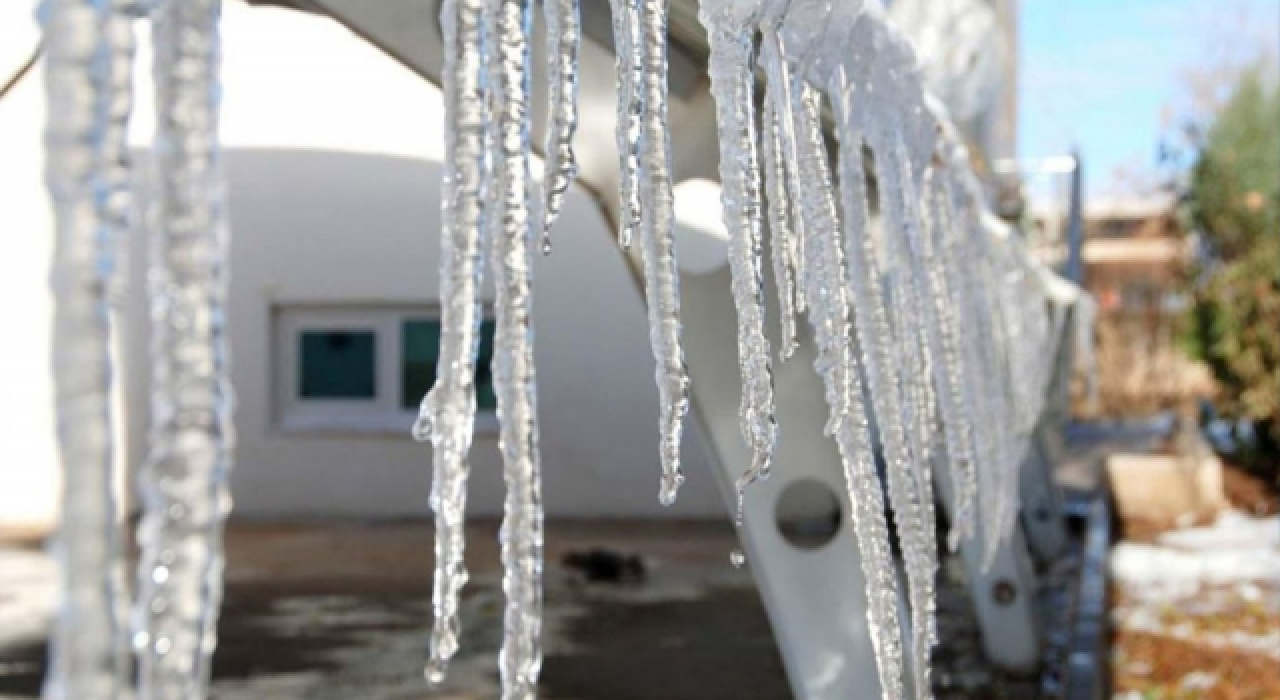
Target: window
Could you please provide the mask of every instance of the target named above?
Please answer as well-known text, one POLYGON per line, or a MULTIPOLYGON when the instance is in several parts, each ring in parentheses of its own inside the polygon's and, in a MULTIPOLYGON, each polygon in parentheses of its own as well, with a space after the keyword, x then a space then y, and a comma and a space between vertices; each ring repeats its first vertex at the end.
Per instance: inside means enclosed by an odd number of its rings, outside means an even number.
MULTIPOLYGON (((407 319, 402 323, 401 336, 402 341, 400 387, 401 406, 406 409, 417 409, 424 395, 436 382, 436 369, 438 364, 441 324, 437 319, 407 319)), ((493 351, 494 325, 493 320, 483 320, 481 326, 475 373, 478 411, 496 411, 496 397, 493 390, 491 364, 493 351)))
MULTIPOLYGON (((406 434, 416 418, 422 398, 436 380, 441 328, 438 316, 428 309, 372 307, 283 307, 275 310, 274 323, 273 381, 277 423, 286 431, 406 434)), ((494 322, 488 319, 481 322, 476 374, 478 431, 496 430, 496 404, 490 366, 493 350, 494 322)))
POLYGON ((298 334, 299 348, 299 396, 303 399, 325 400, 330 399, 375 399, 375 369, 376 337, 373 331, 335 330, 325 331, 304 331, 298 334))

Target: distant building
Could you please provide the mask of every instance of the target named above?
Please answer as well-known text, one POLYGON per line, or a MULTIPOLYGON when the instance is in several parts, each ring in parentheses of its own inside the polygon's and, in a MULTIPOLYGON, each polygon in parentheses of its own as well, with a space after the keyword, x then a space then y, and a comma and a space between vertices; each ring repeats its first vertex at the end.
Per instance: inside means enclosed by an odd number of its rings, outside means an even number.
POLYGON ((1084 285, 1097 302, 1098 316, 1095 337, 1099 393, 1097 411, 1106 417, 1144 414, 1170 408, 1209 389, 1204 367, 1187 359, 1177 340, 1178 323, 1187 303, 1182 291, 1190 260, 1189 244, 1178 223, 1170 196, 1152 196, 1139 198, 1097 199, 1087 203, 1083 249, 1084 285))

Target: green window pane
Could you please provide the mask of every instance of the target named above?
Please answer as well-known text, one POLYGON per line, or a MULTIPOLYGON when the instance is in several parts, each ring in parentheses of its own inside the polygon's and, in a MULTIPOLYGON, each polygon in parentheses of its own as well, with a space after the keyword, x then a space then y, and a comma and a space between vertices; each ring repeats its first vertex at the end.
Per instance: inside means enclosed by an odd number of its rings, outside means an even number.
POLYGON ((299 336, 299 395, 302 399, 321 400, 373 400, 376 394, 376 339, 373 331, 350 330, 327 330, 323 331, 302 331, 299 336))
MULTIPOLYGON (((423 397, 436 381, 436 370, 438 361, 441 328, 439 320, 413 319, 404 321, 402 328, 401 404, 403 408, 412 410, 419 406, 423 397)), ((478 411, 494 411, 496 407, 490 364, 493 352, 494 322, 486 319, 481 325, 480 345, 477 359, 476 378, 478 411)))

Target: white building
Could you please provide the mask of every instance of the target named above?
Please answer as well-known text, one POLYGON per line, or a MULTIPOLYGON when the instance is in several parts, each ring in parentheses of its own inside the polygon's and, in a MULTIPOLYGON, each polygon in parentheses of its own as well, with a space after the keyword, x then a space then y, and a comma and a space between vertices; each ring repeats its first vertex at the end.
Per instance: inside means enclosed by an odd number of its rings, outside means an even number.
MULTIPOLYGON (((238 449, 232 488, 240 516, 342 515, 397 516, 426 514, 431 451, 407 437, 417 401, 434 367, 442 107, 438 89, 387 56, 395 54, 428 75, 439 67, 439 38, 430 0, 327 0, 317 3, 381 45, 385 54, 332 21, 295 11, 227 3, 225 12, 223 136, 232 227, 230 322, 238 449)), ((617 248, 609 220, 616 203, 615 79, 606 4, 584 3, 579 148, 580 177, 557 224, 555 253, 537 261, 535 306, 545 502, 552 516, 719 516, 725 512, 720 492, 751 459, 738 431, 739 373, 717 179, 717 137, 694 2, 672 3, 669 86, 687 358, 695 389, 683 447, 687 481, 674 507, 658 506, 658 400, 642 302, 633 267, 617 248)), ((38 68, 0 103, 0 310, 13 340, 0 344, 0 527, 47 526, 54 520, 58 489, 49 377, 50 301, 47 285, 50 215, 42 180, 43 79, 38 68)), ((808 342, 794 359, 773 365, 781 436, 776 460, 783 475, 751 493, 766 515, 788 482, 809 475, 837 494, 845 488, 834 446, 820 434, 828 413, 808 342)), ((119 332, 121 459, 130 468, 145 459, 149 371, 145 293, 145 236, 137 235, 123 256, 119 332)), ((470 507, 474 513, 498 514, 503 490, 494 420, 482 416, 473 453, 470 507)), ((18 65, 39 37, 27 5, 0 6, 0 71, 18 65)), ((1012 142, 1011 101, 1003 98, 974 118, 983 151, 1012 142)), ((133 143, 141 149, 150 141, 149 55, 139 55, 133 143)), ((997 3, 1001 33, 1011 33, 1012 1, 997 3)), ((547 65, 535 41, 533 67, 547 65)))
MULTIPOLYGON (((238 516, 340 515, 394 516, 425 515, 431 464, 430 448, 408 438, 418 401, 434 371, 442 104, 438 90, 330 20, 288 11, 230 3, 226 6, 223 133, 232 227, 230 322, 238 449, 233 491, 238 516)), ((555 231, 555 253, 536 262, 536 322, 545 500, 551 514, 582 516, 718 515, 724 512, 700 434, 690 420, 684 451, 688 480, 675 507, 658 506, 658 401, 641 297, 603 215, 591 195, 573 189, 555 231)), ((6 342, 0 344, 0 527, 48 527, 55 517, 58 484, 48 367, 51 300, 48 291, 50 213, 42 181, 43 78, 39 67, 0 103, 0 312, 6 320, 6 342)), ((129 240, 119 317, 123 462, 133 467, 146 456, 149 370, 145 289, 145 235, 129 240)), ((481 415, 472 460, 471 510, 499 514, 503 489, 494 418, 481 415)), ((28 9, 11 5, 0 10, 0 71, 17 65, 39 36, 28 9)), ((695 182, 682 188, 682 209, 694 208, 687 220, 717 220, 718 188, 695 182)), ((148 55, 139 58, 134 144, 144 148, 151 130, 148 55)), ((683 232, 687 263, 711 271, 724 259, 715 236, 683 232)))

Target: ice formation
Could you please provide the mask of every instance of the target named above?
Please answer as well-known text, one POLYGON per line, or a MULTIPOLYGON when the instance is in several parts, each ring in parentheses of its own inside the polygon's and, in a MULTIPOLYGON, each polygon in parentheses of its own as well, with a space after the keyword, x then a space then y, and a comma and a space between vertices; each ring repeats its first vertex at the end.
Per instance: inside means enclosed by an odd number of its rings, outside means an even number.
MULTIPOLYGON (((839 449, 866 582, 867 615, 884 698, 928 697, 936 567, 933 465, 941 465, 956 488, 951 546, 978 538, 989 558, 1016 523, 1018 475, 1042 406, 1063 319, 1047 310, 1049 279, 1016 237, 988 212, 964 150, 942 110, 926 96, 913 51, 872 0, 701 0, 699 17, 707 31, 742 385, 740 428, 753 456, 737 483, 740 519, 743 491, 768 475, 777 437, 763 278, 767 253, 780 306, 781 360, 793 354, 800 315, 809 320, 829 415, 825 430, 839 449), (891 535, 900 543, 910 615, 904 635, 891 535), (887 464, 884 489, 873 456, 879 447, 887 464)), ((532 322, 533 251, 549 251, 552 226, 574 176, 579 23, 578 0, 544 1, 550 69, 545 185, 532 179, 530 60, 533 6, 526 0, 444 0, 443 7, 445 125, 440 288, 442 328, 437 381, 424 399, 413 434, 433 447, 436 566, 428 680, 440 682, 459 645, 468 459, 476 413, 475 365, 483 310, 479 289, 486 261, 495 287, 495 381, 507 496, 501 536, 506 603, 501 671, 504 699, 534 698, 541 661, 543 521, 532 322)), ((142 698, 204 697, 221 588, 221 534, 231 442, 224 317, 226 231, 217 145, 218 0, 162 0, 152 9, 158 115, 152 276, 155 388, 152 456, 140 474, 146 511, 139 534, 143 546, 133 640, 142 698)), ((61 543, 64 601, 55 627, 49 698, 111 698, 123 693, 118 552, 109 487, 111 455, 105 283, 112 236, 124 227, 126 169, 122 134, 129 107, 129 1, 47 0, 41 11, 49 54, 49 184, 56 208, 55 337, 60 444, 68 479, 61 543)), ((618 83, 619 233, 624 247, 639 239, 660 409, 660 501, 671 503, 680 485, 680 435, 688 404, 674 244, 667 85, 667 0, 611 0, 618 83)))
POLYGON ((633 89, 639 90, 644 108, 640 131, 641 147, 638 161, 640 198, 645 215, 639 223, 651 346, 655 361, 655 379, 659 390, 660 410, 660 460, 662 468, 659 497, 664 506, 672 504, 684 479, 680 462, 680 450, 683 421, 688 409, 689 381, 687 377, 681 336, 679 278, 674 245, 674 206, 670 169, 671 158, 667 111, 667 0, 640 0, 638 37, 640 48, 630 52, 631 60, 640 60, 640 67, 631 66, 630 73, 637 78, 633 89))
POLYGON ((745 489, 756 480, 767 477, 777 435, 768 340, 765 335, 762 271, 762 206, 755 117, 753 29, 756 9, 749 3, 730 4, 711 2, 701 4, 699 17, 707 30, 710 53, 708 71, 716 107, 723 216, 729 235, 729 261, 733 299, 737 314, 737 343, 742 384, 740 425, 743 436, 752 451, 752 461, 738 481, 737 523, 742 523, 745 489))
POLYGON ((231 502, 227 483, 233 442, 230 414, 233 401, 227 363, 228 344, 224 305, 227 293, 227 226, 217 133, 220 96, 219 0, 166 0, 151 8, 156 106, 150 290, 153 352, 151 450, 137 477, 144 511, 137 533, 141 549, 133 643, 138 665, 138 698, 149 699, 203 697, 209 680, 222 588, 222 526, 231 502))
POLYGON ((441 282, 441 341, 436 382, 424 399, 413 436, 433 445, 434 473, 430 503, 435 515, 436 561, 433 589, 434 624, 426 673, 428 680, 442 681, 447 663, 457 650, 460 627, 457 610, 460 592, 467 579, 464 557, 464 524, 468 461, 476 409, 474 370, 483 313, 480 296, 484 247, 492 217, 485 206, 490 190, 489 88, 486 63, 488 37, 484 0, 447 0, 441 7, 446 66, 442 74, 442 89, 447 107, 444 132, 446 144, 442 183, 441 282))
POLYGON ((545 154, 547 159, 546 194, 543 202, 542 221, 542 253, 549 254, 551 250, 550 231, 561 208, 564 196, 575 177, 577 168, 572 143, 577 126, 577 92, 578 52, 580 41, 580 15, 579 0, 543 0, 549 59, 549 89, 547 130, 545 140, 545 154))
POLYGON ((107 297, 116 240, 125 231, 129 207, 126 129, 132 99, 131 74, 134 47, 129 3, 82 0, 45 0, 38 12, 45 36, 45 88, 49 107, 45 136, 47 152, 46 179, 54 210, 52 286, 55 300, 53 319, 53 372, 58 444, 63 468, 62 517, 55 545, 60 565, 60 603, 51 632, 51 650, 43 696, 52 700, 109 699, 122 695, 127 679, 123 584, 118 509, 114 496, 112 411, 109 391, 112 381, 107 297))

